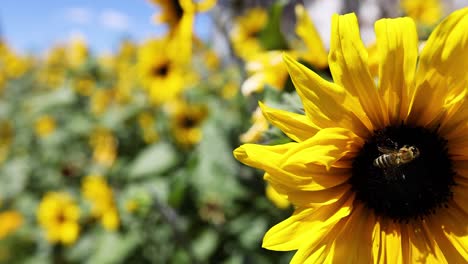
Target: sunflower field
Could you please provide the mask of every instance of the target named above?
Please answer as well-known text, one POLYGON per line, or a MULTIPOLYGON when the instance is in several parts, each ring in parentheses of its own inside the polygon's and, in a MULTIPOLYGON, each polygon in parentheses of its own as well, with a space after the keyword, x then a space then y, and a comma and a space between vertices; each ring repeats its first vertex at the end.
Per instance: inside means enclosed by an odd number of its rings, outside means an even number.
POLYGON ((266 263, 468 263, 468 255, 468 22, 468 1, 408 0, 395 1, 249 0, 146 0, 157 11, 148 20, 167 29, 159 36, 142 39, 122 38, 116 51, 104 54, 94 51, 86 39, 77 37, 35 53, 20 52, 0 34, 0 263, 110 263, 266 263), (209 38, 197 36, 197 18, 201 15, 208 17, 214 27, 209 38))

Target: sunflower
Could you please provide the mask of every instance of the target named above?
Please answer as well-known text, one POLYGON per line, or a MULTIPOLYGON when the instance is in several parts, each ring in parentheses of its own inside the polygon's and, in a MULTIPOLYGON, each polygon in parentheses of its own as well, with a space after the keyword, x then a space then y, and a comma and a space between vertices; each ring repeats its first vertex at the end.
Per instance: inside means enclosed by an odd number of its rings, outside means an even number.
POLYGON ((23 222, 23 218, 21 214, 18 212, 14 210, 6 210, 8 211, 4 211, 0 212, 0 240, 4 239, 4 238, 13 233, 20 228, 23 222))
POLYGON ((171 111, 171 126, 172 134, 176 142, 182 147, 189 147, 193 145, 198 143, 202 138, 202 134, 201 125, 207 115, 207 111, 206 107, 199 105, 191 105, 181 101, 176 103, 171 111))
MULTIPOLYGON (((244 95, 250 95, 251 93, 263 90, 265 85, 269 85, 278 89, 283 89, 288 78, 288 72, 282 60, 282 55, 283 51, 275 50, 265 51, 261 52, 261 49, 255 49, 255 52, 252 51, 248 58, 246 67, 249 77, 242 85, 241 90, 244 95)), ((292 50, 285 51, 291 56, 307 63, 311 66, 318 69, 324 69, 328 67, 327 56, 326 49, 320 36, 312 20, 302 5, 295 5, 295 12, 297 22, 295 28, 295 32, 301 41, 302 46, 296 47, 292 50)), ((250 43, 243 40, 239 40, 239 45, 254 50, 253 48, 249 48, 250 43)), ((261 17, 258 21, 262 21, 261 17)), ((248 20, 243 23, 246 24, 248 20)))
POLYGON ((216 4, 217 0, 204 0, 200 1, 186 0, 152 0, 153 3, 161 7, 161 13, 154 18, 157 23, 164 23, 168 25, 169 29, 169 34, 172 40, 172 45, 177 56, 175 59, 183 65, 189 62, 192 55, 193 27, 196 13, 208 11, 216 4))
POLYGON ((415 24, 411 18, 380 19, 375 26, 380 59, 378 84, 371 76, 368 66, 366 50, 361 40, 356 15, 333 16, 329 63, 334 83, 329 82, 286 55, 285 61, 294 84, 303 102, 305 115, 273 109, 261 104, 265 117, 294 141, 283 145, 267 146, 245 144, 234 151, 235 158, 248 165, 265 170, 265 178, 277 192, 286 196, 295 208, 293 215, 270 229, 264 237, 263 248, 282 251, 297 250, 291 263, 466 263, 468 259, 468 228, 464 219, 468 216, 468 79, 466 72, 468 65, 468 7, 451 14, 435 29, 418 57, 418 44, 415 24))
POLYGON ((86 200, 90 202, 92 206, 92 214, 95 218, 99 219, 103 227, 107 230, 111 231, 115 231, 119 226, 120 222, 116 206, 114 200, 114 195, 112 189, 103 178, 102 176, 98 175, 89 175, 83 180, 82 185, 82 193, 86 200))
POLYGON ((161 104, 175 99, 181 92, 184 86, 184 74, 181 68, 170 55, 172 47, 168 38, 164 38, 160 39, 152 39, 143 44, 139 51, 138 58, 138 68, 140 80, 142 84, 147 91, 150 101, 155 104, 161 104))
POLYGON ((439 0, 401 0, 400 3, 401 8, 406 15, 414 19, 418 24, 429 25, 433 25, 439 21, 442 18, 443 10, 442 2, 439 0))
POLYGON ((37 213, 37 217, 40 225, 45 229, 47 240, 53 243, 60 242, 64 244, 71 244, 75 242, 78 237, 80 228, 78 223, 80 214, 79 208, 68 193, 60 192, 48 192, 43 198, 39 206, 37 213))
POLYGON ((246 60, 252 56, 264 50, 259 40, 259 35, 266 25, 268 21, 268 14, 264 9, 260 8, 252 8, 236 19, 234 26, 230 34, 233 47, 234 50, 238 56, 246 60))
POLYGON ((35 122, 35 131, 36 135, 42 138, 46 137, 53 133, 56 129, 56 122, 55 118, 49 115, 41 115, 35 122))

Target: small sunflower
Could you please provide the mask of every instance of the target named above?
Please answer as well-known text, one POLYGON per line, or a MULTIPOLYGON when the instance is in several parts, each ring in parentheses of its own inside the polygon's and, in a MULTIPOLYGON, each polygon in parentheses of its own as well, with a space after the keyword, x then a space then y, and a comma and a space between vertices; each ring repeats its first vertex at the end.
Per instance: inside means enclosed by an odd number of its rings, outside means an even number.
POLYGON ((53 133, 56 129, 56 122, 55 118, 49 115, 41 115, 35 122, 35 131, 36 135, 42 138, 44 138, 48 136, 53 133))
POLYGON ((439 21, 442 17, 443 13, 443 8, 442 1, 438 0, 401 0, 400 4, 403 11, 406 15, 414 19, 418 24, 427 25, 433 25, 439 21))
POLYGON ((109 130, 105 128, 97 128, 90 136, 89 143, 93 150, 93 160, 98 164, 108 167, 112 166, 117 157, 117 152, 118 142, 113 133, 109 130))
POLYGON ((141 83, 147 91, 151 102, 155 104, 161 104, 175 99, 181 92, 184 87, 184 74, 181 68, 173 59, 169 54, 172 47, 168 38, 164 38, 160 39, 152 39, 143 44, 139 51, 138 58, 138 65, 141 83))
MULTIPOLYGON (((287 69, 282 60, 282 53, 286 52, 291 56, 307 63, 314 68, 319 69, 324 69, 328 67, 327 56, 326 49, 312 20, 302 5, 296 5, 295 9, 295 13, 297 20, 295 32, 300 39, 303 46, 297 47, 292 50, 285 51, 275 50, 259 52, 260 51, 253 52, 249 57, 246 66, 249 77, 242 85, 241 90, 244 95, 249 95, 254 92, 261 91, 266 84, 278 89, 284 89, 288 74, 287 69)), ((244 45, 242 41, 239 42, 244 45)))
POLYGON ((236 19, 234 26, 230 34, 232 43, 234 50, 238 56, 244 59, 248 59, 252 56, 264 50, 259 40, 259 35, 266 25, 268 21, 268 16, 267 11, 261 8, 251 8, 247 12, 236 19))
POLYGON ((59 242, 65 244, 71 244, 75 242, 78 237, 80 228, 78 223, 80 215, 80 210, 69 194, 62 192, 48 192, 43 198, 39 206, 37 213, 37 217, 40 225, 45 229, 47 240, 53 243, 59 242))
POLYGON ((114 195, 112 189, 103 178, 102 176, 98 175, 89 175, 83 180, 82 185, 82 191, 84 198, 91 203, 92 207, 92 214, 95 218, 99 219, 101 223, 104 228, 110 231, 115 231, 119 226, 120 222, 116 206, 114 200, 114 195))
POLYGON ((172 117, 171 125, 172 129, 172 134, 175 140, 180 146, 185 147, 189 147, 193 145, 198 143, 202 138, 202 134, 201 125, 205 118, 207 114, 207 110, 205 107, 198 105, 190 105, 184 102, 179 102, 173 106, 174 108, 171 113, 172 117))
POLYGON ((204 12, 209 10, 216 4, 217 0, 204 0, 200 1, 186 0, 152 0, 153 3, 161 7, 161 13, 155 17, 156 23, 164 23, 168 25, 169 29, 169 34, 172 40, 172 45, 176 54, 175 60, 177 60, 180 64, 184 65, 190 62, 192 55, 193 27, 196 14, 200 12, 204 12))
POLYGON ((291 217, 271 228, 264 237, 263 248, 282 251, 298 250, 291 263, 466 263, 468 259, 468 227, 464 219, 468 216, 468 99, 468 78, 466 71, 468 64, 468 7, 450 14, 433 32, 418 58, 418 42, 415 24, 411 18, 380 19, 375 26, 380 59, 378 84, 372 77, 368 67, 367 52, 361 40, 356 15, 333 16, 331 44, 328 60, 334 83, 329 82, 289 57, 284 58, 294 84, 303 102, 305 115, 278 110, 261 105, 266 118, 294 141, 283 145, 267 146, 245 144, 234 151, 235 157, 247 165, 265 170, 265 178, 278 193, 285 195, 296 208, 291 217))
POLYGON ((23 218, 21 214, 18 212, 14 210, 6 210, 8 211, 4 211, 0 212, 0 240, 4 239, 4 238, 13 233, 20 228, 23 222, 23 218))

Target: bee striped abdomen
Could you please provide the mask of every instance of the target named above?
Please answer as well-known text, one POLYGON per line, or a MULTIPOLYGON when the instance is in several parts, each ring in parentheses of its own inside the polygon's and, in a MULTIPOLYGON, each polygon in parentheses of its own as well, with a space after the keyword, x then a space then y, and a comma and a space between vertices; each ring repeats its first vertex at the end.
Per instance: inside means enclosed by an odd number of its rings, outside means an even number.
POLYGON ((388 168, 394 166, 395 166, 393 159, 393 156, 388 154, 385 154, 380 156, 374 160, 373 165, 380 168, 388 168))

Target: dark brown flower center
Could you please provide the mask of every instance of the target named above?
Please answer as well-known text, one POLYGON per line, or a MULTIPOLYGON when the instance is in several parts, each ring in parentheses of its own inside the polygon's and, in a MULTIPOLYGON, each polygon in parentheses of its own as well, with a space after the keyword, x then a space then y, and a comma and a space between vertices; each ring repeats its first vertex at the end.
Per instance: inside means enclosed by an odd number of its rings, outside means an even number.
POLYGON ((198 120, 192 116, 187 115, 182 118, 180 122, 182 128, 188 129, 192 128, 196 126, 198 122, 198 120))
POLYGON ((164 64, 153 67, 151 73, 152 71, 153 76, 163 77, 167 75, 169 71, 169 65, 166 63, 164 63, 164 64))
POLYGON ((362 201, 368 208, 373 209, 376 214, 399 221, 407 221, 411 219, 418 218, 434 213, 437 208, 445 206, 452 197, 451 187, 455 185, 454 178, 455 173, 452 167, 452 162, 448 153, 447 142, 435 132, 422 127, 413 127, 405 125, 387 127, 381 130, 375 131, 374 135, 368 139, 354 160, 350 182, 358 200, 362 201))

